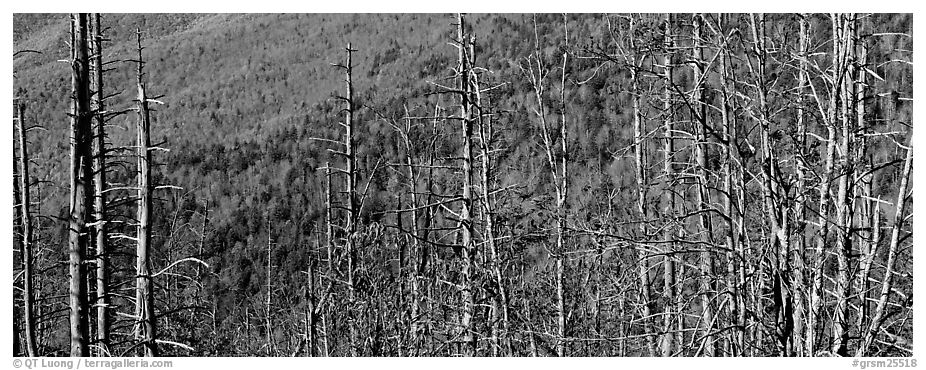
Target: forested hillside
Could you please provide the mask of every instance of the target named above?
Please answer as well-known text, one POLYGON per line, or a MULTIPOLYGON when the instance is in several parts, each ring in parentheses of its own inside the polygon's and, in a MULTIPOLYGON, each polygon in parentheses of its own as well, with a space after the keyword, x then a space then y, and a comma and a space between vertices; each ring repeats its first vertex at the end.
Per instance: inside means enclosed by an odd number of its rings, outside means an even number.
POLYGON ((505 14, 169 14, 95 15, 15 14, 14 19, 15 148, 14 351, 17 355, 307 356, 912 356, 912 14, 505 14))

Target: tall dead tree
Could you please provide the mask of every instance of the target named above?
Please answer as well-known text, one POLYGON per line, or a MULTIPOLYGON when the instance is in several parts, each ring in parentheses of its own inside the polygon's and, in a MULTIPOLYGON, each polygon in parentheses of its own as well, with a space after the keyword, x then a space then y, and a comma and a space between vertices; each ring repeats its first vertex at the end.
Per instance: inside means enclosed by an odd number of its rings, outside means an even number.
POLYGON ((565 267, 564 263, 566 249, 567 215, 566 205, 569 183, 567 141, 566 108, 566 85, 569 56, 568 49, 568 31, 564 22, 565 35, 560 78, 560 103, 559 109, 560 122, 558 127, 549 123, 547 117, 546 97, 547 86, 546 81, 552 72, 544 60, 540 40, 536 16, 533 21, 535 37, 534 51, 527 59, 527 68, 521 66, 522 72, 528 77, 537 106, 534 110, 540 125, 541 138, 547 166, 554 186, 555 194, 556 240, 554 249, 549 253, 554 263, 554 274, 556 317, 556 340, 555 349, 557 356, 564 357, 566 353, 565 267))
POLYGON ((857 68, 850 68, 857 63, 853 38, 857 38, 857 18, 855 14, 836 14, 834 20, 840 29, 835 35, 841 36, 839 40, 834 39, 839 45, 842 61, 840 78, 833 83, 838 84, 841 106, 841 133, 837 187, 837 193, 835 201, 836 213, 836 246, 837 272, 835 282, 835 299, 832 353, 842 356, 848 356, 849 326, 849 300, 851 288, 850 263, 853 254, 852 247, 852 229, 854 213, 853 195, 855 164, 851 156, 853 151, 856 126, 854 117, 851 111, 855 108, 852 102, 855 98, 855 82, 853 76, 858 73, 857 68))
MULTIPOLYGON (((646 238, 650 233, 647 222, 641 222, 649 217, 647 201, 648 186, 647 165, 646 124, 643 114, 643 107, 642 96, 644 92, 641 87, 642 76, 646 70, 644 66, 649 56, 645 53, 641 52, 637 34, 639 15, 629 15, 628 19, 627 34, 627 49, 623 53, 621 62, 626 66, 630 75, 630 93, 632 105, 633 129, 633 144, 636 188, 635 193, 635 205, 640 219, 639 230, 642 238, 646 238)), ((650 263, 646 251, 641 248, 636 248, 637 272, 639 280, 639 304, 642 308, 642 314, 641 318, 648 354, 656 357, 659 353, 656 342, 657 336, 653 327, 653 319, 654 303, 652 299, 652 290, 650 278, 650 263)))
POLYGON ((824 266, 826 262, 827 256, 825 249, 830 233, 830 210, 831 197, 830 190, 834 179, 837 144, 837 119, 838 97, 844 70, 842 40, 842 23, 838 15, 832 14, 832 65, 830 69, 831 81, 825 118, 823 122, 827 130, 825 161, 825 166, 819 186, 818 229, 815 236, 815 247, 811 264, 813 273, 810 302, 811 306, 807 321, 807 346, 811 351, 815 351, 820 342, 817 331, 819 319, 823 308, 824 288, 823 284, 825 272, 824 266))
POLYGON ((731 58, 731 38, 726 34, 729 15, 720 13, 718 26, 719 30, 718 36, 721 83, 720 91, 721 97, 721 115, 722 133, 726 143, 721 149, 724 159, 722 172, 724 176, 724 209, 727 216, 727 228, 726 243, 728 251, 728 284, 731 288, 732 302, 730 306, 732 319, 735 329, 731 345, 731 354, 735 356, 746 356, 747 331, 746 298, 747 252, 745 240, 745 184, 742 165, 743 159, 739 149, 740 138, 738 130, 738 122, 734 106, 736 93, 734 85, 731 58))
POLYGON ((568 50, 569 41, 565 14, 564 17, 564 50, 562 56, 560 95, 560 105, 559 145, 557 159, 559 169, 551 168, 556 178, 558 177, 556 207, 557 205, 557 251, 556 261, 557 291, 558 331, 557 356, 562 357, 566 356, 565 344, 566 340, 566 318, 564 286, 565 282, 565 268, 564 263, 566 248, 565 242, 567 227, 567 204, 569 181, 568 164, 566 112, 567 105, 566 98, 567 64, 569 55, 568 50))
MULTIPOLYGON (((13 209, 14 213, 13 221, 14 239, 13 255, 14 257, 14 273, 16 270, 15 265, 19 267, 19 271, 24 272, 24 258, 21 253, 25 250, 22 240, 23 231, 22 233, 21 196, 19 182, 19 173, 18 156, 14 150, 13 167, 13 199, 14 205, 13 209), (20 257, 17 261, 15 258, 17 245, 19 247, 20 257)), ((22 313, 17 302, 22 301, 22 290, 16 289, 16 279, 14 279, 13 302, 13 352, 14 356, 20 356, 27 354, 27 350, 23 347, 22 339, 23 333, 23 326, 21 317, 25 315, 24 309, 22 313)), ((19 119, 14 112, 14 123, 19 119)), ((14 133, 16 129, 14 124, 14 133)))
POLYGON ((317 313, 318 311, 315 293, 315 280, 316 262, 315 253, 312 253, 308 265, 308 276, 309 284, 306 290, 306 299, 308 303, 307 311, 305 313, 306 327, 306 340, 308 348, 307 353, 309 357, 315 357, 317 344, 317 313))
POLYGON ((101 26, 100 13, 94 13, 92 23, 92 65, 91 69, 93 73, 91 88, 92 93, 91 101, 95 119, 95 127, 93 153, 94 199, 93 210, 95 258, 96 269, 96 300, 95 304, 97 317, 96 326, 96 344, 101 356, 107 354, 110 338, 110 330, 111 322, 110 318, 109 275, 109 254, 107 245, 106 192, 106 171, 105 98, 103 80, 104 65, 102 58, 102 44, 104 40, 101 26))
POLYGON ((334 244, 333 237, 334 233, 333 228, 332 203, 331 184, 331 174, 332 174, 330 162, 325 162, 325 208, 326 240, 327 264, 327 268, 329 277, 334 277, 334 244))
POLYGON ((86 258, 89 241, 88 226, 90 218, 90 204, 92 200, 92 177, 91 173, 92 153, 92 113, 90 105, 88 40, 88 14, 81 13, 72 15, 71 50, 71 90, 72 108, 71 112, 70 177, 69 246, 69 266, 70 280, 69 287, 70 355, 76 357, 85 357, 89 355, 89 333, 87 288, 86 279, 87 275, 86 258))
POLYGON ((458 30, 456 44, 458 51, 457 89, 460 100, 460 117, 462 133, 462 151, 461 155, 463 176, 462 183, 462 197, 460 215, 461 249, 463 258, 461 272, 462 309, 459 326, 458 339, 464 356, 472 356, 476 354, 477 339, 473 331, 473 319, 475 308, 474 292, 475 288, 473 282, 475 273, 476 246, 474 241, 473 196, 474 163, 473 144, 474 105, 472 80, 473 76, 471 48, 469 47, 471 40, 465 29, 465 14, 459 13, 457 17, 458 30))
MULTIPOLYGON (((496 232, 494 191, 492 181, 492 153, 491 143, 494 132, 491 118, 485 118, 481 110, 478 117, 479 123, 479 132, 480 144, 482 152, 480 177, 482 192, 481 196, 482 200, 485 243, 490 254, 493 277, 497 291, 492 303, 493 321, 493 337, 496 342, 493 346, 493 352, 495 356, 499 356, 499 350, 504 349, 506 355, 511 355, 512 351, 510 337, 510 317, 508 303, 508 292, 502 269, 502 260, 498 249, 496 232)), ((477 84, 476 91, 478 100, 479 88, 477 84)))
POLYGON ((334 64, 332 65, 344 71, 345 95, 337 97, 347 105, 341 111, 344 115, 344 122, 338 122, 344 129, 343 140, 339 143, 344 147, 343 151, 333 151, 345 158, 345 169, 337 169, 346 175, 346 188, 343 192, 347 194, 347 216, 345 221, 344 230, 346 234, 345 243, 345 249, 348 264, 347 273, 348 297, 348 322, 350 334, 350 350, 351 356, 360 356, 360 349, 356 342, 358 335, 357 326, 355 277, 356 269, 356 242, 359 225, 359 207, 357 193, 356 155, 354 134, 355 126, 355 120, 354 116, 356 109, 354 98, 352 53, 358 50, 354 50, 349 42, 346 49, 347 59, 345 64, 334 64))
POLYGON ((27 132, 25 117, 25 103, 19 101, 16 105, 16 127, 19 141, 18 169, 19 211, 21 230, 22 253, 23 290, 22 294, 23 300, 23 320, 25 339, 25 352, 27 356, 32 357, 38 356, 36 341, 35 305, 35 289, 34 284, 35 264, 34 237, 32 215, 30 208, 31 201, 30 196, 31 181, 30 177, 27 132))
POLYGON ((138 199, 137 215, 136 282, 136 304, 135 313, 136 317, 135 336, 141 343, 145 356, 158 356, 158 351, 156 329, 156 321, 153 277, 150 270, 151 262, 150 254, 152 193, 151 176, 150 117, 148 104, 149 100, 143 80, 144 76, 143 68, 144 64, 142 52, 141 31, 136 29, 137 50, 136 71, 137 96, 136 100, 137 122, 137 183, 138 199))
MULTIPOLYGON (((421 259, 424 255, 420 241, 423 237, 420 227, 419 218, 419 206, 417 186, 420 173, 416 169, 416 165, 413 160, 413 148, 410 138, 412 127, 412 119, 406 105, 405 110, 404 129, 397 129, 405 148, 404 162, 409 189, 411 221, 411 256, 409 260, 411 273, 409 277, 410 286, 409 309, 409 330, 411 345, 416 352, 420 349, 419 324, 420 309, 419 305, 420 299, 420 289, 422 269, 421 259)), ((398 215, 399 221, 402 215, 398 215)))
POLYGON ((273 286, 273 279, 272 250, 272 230, 273 232, 269 209, 266 213, 267 239, 267 255, 266 278, 266 294, 265 309, 266 313, 265 322, 265 326, 267 345, 267 356, 273 356, 275 350, 273 326, 272 304, 273 286))
POLYGON ((663 110, 664 142, 664 162, 665 184, 663 210, 663 217, 673 220, 664 229, 665 246, 664 250, 663 275, 665 308, 663 318, 665 336, 662 343, 662 356, 667 357, 672 356, 675 349, 676 335, 673 323, 678 318, 673 316, 675 310, 681 308, 676 306, 676 270, 674 258, 675 246, 675 239, 678 233, 678 229, 673 219, 676 212, 676 197, 674 186, 676 169, 675 160, 675 135, 672 98, 673 72, 671 53, 673 48, 672 23, 672 13, 666 13, 664 22, 663 57, 662 64, 664 84, 663 110))
POLYGON ((793 287, 794 307, 792 320, 794 324, 793 342, 796 354, 800 356, 813 356, 812 349, 807 347, 806 338, 806 330, 814 330, 805 326, 805 309, 807 292, 806 281, 805 257, 806 239, 805 235, 807 215, 806 206, 808 199, 806 191, 807 183, 807 142, 808 132, 806 114, 808 110, 805 96, 808 78, 809 23, 807 14, 799 14, 798 57, 796 110, 797 132, 798 137, 795 170, 796 179, 795 210, 793 215, 797 221, 793 232, 795 239, 791 244, 795 252, 792 256, 794 262, 791 279, 793 287))
MULTIPOLYGON (((324 167, 325 175, 325 224, 327 264, 327 275, 330 280, 336 277, 334 265, 334 252, 335 246, 334 239, 333 211, 331 182, 332 172, 330 162, 326 162, 324 167)), ((324 314, 322 317, 325 336, 325 357, 329 354, 328 350, 332 337, 327 326, 327 316, 331 309, 332 304, 330 302, 326 305, 319 304, 317 310, 324 310, 324 314)), ((334 283, 329 283, 330 286, 334 283)))
POLYGON ((906 154, 895 205, 895 211, 891 223, 892 229, 886 263, 876 307, 873 312, 869 326, 865 328, 861 328, 863 339, 856 351, 856 356, 864 356, 869 355, 868 351, 875 338, 882 326, 891 292, 893 288, 893 281, 895 273, 895 267, 900 241, 901 228, 904 223, 904 215, 907 198, 911 195, 908 194, 909 181, 912 169, 913 150, 912 145, 906 149, 906 154))
POLYGON ((766 77, 768 66, 765 14, 752 14, 750 18, 753 37, 753 54, 756 60, 755 65, 748 64, 754 77, 758 100, 758 113, 753 116, 760 126, 761 156, 761 166, 763 175, 762 194, 768 219, 769 244, 775 254, 776 263, 771 272, 773 282, 776 337, 780 355, 787 355, 790 347, 791 331, 793 326, 791 312, 792 304, 789 266, 788 262, 790 253, 789 238, 788 208, 785 203, 786 194, 782 194, 779 179, 778 161, 771 140, 771 110, 768 97, 770 87, 766 77))
POLYGON ((703 15, 696 13, 693 17, 693 80, 695 85, 693 91, 693 116, 696 140, 695 151, 697 187, 696 192, 696 200, 698 204, 699 220, 698 231, 705 250, 700 254, 701 286, 701 335, 705 355, 712 357, 716 356, 713 334, 714 317, 713 306, 713 294, 714 290, 713 281, 715 277, 713 251, 706 249, 713 245, 712 226, 712 221, 708 210, 711 203, 707 172, 707 157, 708 145, 706 133, 708 123, 707 116, 708 112, 707 107, 708 103, 705 96, 706 72, 709 68, 709 62, 705 61, 702 44, 703 21, 703 15))
MULTIPOLYGON (((630 24, 630 47, 634 52, 633 56, 635 65, 631 70, 632 97, 634 130, 634 152, 636 165, 637 197, 637 206, 641 220, 646 220, 648 216, 646 195, 648 190, 648 179, 646 175, 647 164, 646 159, 646 124, 642 116, 642 112, 640 80, 640 75, 646 56, 636 56, 636 37, 633 35, 635 20, 631 15, 630 24)), ((646 251, 638 250, 640 287, 643 310, 643 328, 650 356, 657 356, 658 354, 655 335, 649 335, 654 332, 652 315, 654 311, 651 290, 649 266, 649 260, 646 256, 646 251)), ((640 231, 642 235, 649 235, 648 227, 646 222, 640 222, 640 231)))

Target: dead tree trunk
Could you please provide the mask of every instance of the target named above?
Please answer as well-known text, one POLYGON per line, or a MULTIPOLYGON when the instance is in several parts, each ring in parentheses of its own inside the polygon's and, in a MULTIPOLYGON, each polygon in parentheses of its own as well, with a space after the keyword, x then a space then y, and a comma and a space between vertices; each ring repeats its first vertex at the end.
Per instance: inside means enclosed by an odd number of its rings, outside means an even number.
POLYGON ((90 188, 92 179, 91 172, 92 113, 90 107, 89 74, 88 68, 89 62, 87 39, 88 17, 86 13, 72 15, 71 62, 72 73, 71 84, 72 110, 71 115, 70 176, 69 261, 70 282, 69 286, 70 330, 70 355, 76 357, 89 357, 89 336, 88 307, 85 260, 89 241, 87 229, 92 193, 90 188))
POLYGON ((672 94, 671 90, 673 70, 670 55, 673 44, 671 32, 672 22, 672 14, 667 12, 664 22, 663 59, 664 99, 663 103, 664 147, 664 160, 665 185, 663 211, 663 217, 670 220, 670 224, 665 229, 664 235, 666 242, 664 249, 663 273, 665 306, 663 320, 665 334, 662 345, 662 357, 669 357, 673 355, 676 335, 673 323, 676 318, 672 316, 676 308, 676 268, 673 254, 675 249, 674 240, 677 234, 674 218, 676 211, 676 196, 674 192, 675 170, 675 159, 674 124, 672 112, 672 94))
MULTIPOLYGON (((13 168, 13 199, 14 205, 13 209, 14 213, 13 221, 14 243, 13 251, 14 261, 14 272, 15 274, 17 264, 23 274, 25 269, 23 252, 25 249, 22 240, 22 216, 21 205, 22 205, 19 181, 19 158, 14 149, 13 168), (19 260, 15 259, 17 246, 19 248, 20 256, 19 260)), ((22 318, 26 314, 24 307, 20 307, 18 304, 24 292, 16 289, 17 285, 17 279, 14 279, 13 302, 13 355, 18 356, 29 355, 22 342, 24 332, 22 318)), ((14 122, 20 119, 14 114, 14 122)), ((15 123, 14 124, 14 131, 16 130, 15 123)))
POLYGON ((354 107, 352 76, 352 54, 353 50, 348 42, 347 51, 348 59, 346 67, 346 90, 348 107, 345 113, 345 144, 348 200, 347 204, 348 210, 346 229, 347 233, 346 244, 346 250, 348 262, 349 316, 351 355, 359 357, 361 349, 356 342, 358 334, 357 327, 358 318, 356 314, 356 255, 355 244, 358 227, 358 214, 356 194, 356 163, 354 143, 354 107))
POLYGON ((23 309, 26 355, 30 357, 38 356, 36 341, 34 274, 34 243, 32 216, 30 209, 30 190, 31 184, 29 168, 28 142, 26 133, 25 104, 21 102, 17 104, 17 116, 16 125, 19 141, 18 172, 19 188, 20 222, 22 229, 22 239, 23 279, 23 309))
POLYGON ((895 204, 895 213, 892 220, 892 230, 885 269, 878 300, 869 325, 863 332, 864 337, 856 352, 857 357, 868 355, 868 350, 880 330, 892 288, 894 272, 894 266, 896 262, 900 239, 901 228, 904 222, 904 215, 910 176, 912 169, 913 148, 911 143, 907 150, 900 186, 895 204))
POLYGON ((92 89, 93 93, 91 98, 96 122, 93 152, 94 196, 93 214, 95 251, 96 255, 96 310, 97 316, 96 341, 99 349, 98 355, 103 356, 107 354, 109 350, 110 323, 109 280, 109 258, 107 246, 106 201, 106 179, 105 114, 103 76, 104 68, 102 58, 102 46, 103 38, 99 12, 93 15, 93 58, 92 62, 93 78, 92 89))
POLYGON ((854 89, 855 85, 849 63, 857 63, 855 49, 851 44, 853 38, 857 36, 857 22, 854 15, 850 14, 833 15, 839 22, 841 40, 838 42, 845 59, 839 68, 843 71, 836 83, 840 85, 841 114, 842 122, 841 128, 842 134, 839 153, 840 159, 839 178, 837 182, 836 213, 836 227, 837 243, 836 247, 837 267, 834 316, 832 353, 842 356, 848 356, 849 326, 849 306, 848 302, 851 288, 850 263, 852 256, 852 227, 854 215, 853 198, 854 175, 854 164, 850 156, 853 149, 855 128, 850 110, 855 107, 850 103, 855 97, 854 89))
POLYGON ((266 291, 265 311, 266 311, 265 323, 266 327, 267 353, 268 356, 272 356, 275 351, 273 328, 272 301, 273 288, 272 273, 272 225, 269 210, 266 215, 267 235, 267 242, 266 291))
MULTIPOLYGON (((721 117, 723 133, 726 143, 722 148, 725 160, 723 164, 724 184, 724 209, 728 217, 726 243, 728 251, 728 284, 731 288, 731 316, 735 329, 731 345, 731 355, 736 356, 746 356, 746 303, 745 299, 747 266, 745 244, 743 240, 745 232, 744 218, 744 183, 742 167, 742 157, 738 155, 739 138, 733 104, 735 94, 729 62, 731 49, 727 36, 722 34, 719 43, 721 48, 719 52, 721 79, 721 117), (738 162, 740 167, 735 166, 738 162)), ((720 14, 719 29, 725 33, 728 15, 720 14)))
POLYGON ((805 253, 806 239, 805 235, 807 215, 806 210, 807 195, 806 186, 807 150, 807 126, 805 118, 806 112, 804 95, 806 90, 808 69, 809 27, 808 14, 799 14, 799 47, 798 54, 799 62, 797 94, 797 123, 798 145, 796 157, 798 161, 795 166, 796 180, 796 193, 794 217, 797 221, 794 232, 796 239, 791 245, 795 252, 792 257, 794 262, 791 279, 794 292, 794 305, 793 316, 794 330, 792 339, 795 351, 798 356, 813 356, 812 350, 806 346, 806 330, 813 330, 805 326, 805 303, 807 294, 805 264, 805 253))
POLYGON ((352 80, 353 74, 352 53, 356 51, 349 42, 346 49, 347 57, 346 64, 335 64, 335 67, 342 69, 345 74, 345 96, 339 97, 347 105, 342 111, 344 115, 344 122, 339 124, 344 128, 344 136, 341 144, 344 148, 343 152, 335 151, 345 158, 345 167, 342 171, 346 176, 347 212, 347 216, 344 229, 346 233, 345 246, 348 263, 347 274, 348 296, 348 323, 350 335, 349 339, 351 356, 359 356, 361 351, 356 342, 358 333, 357 328, 358 320, 356 306, 356 283, 355 279, 356 267, 356 242, 359 224, 359 211, 356 187, 357 187, 356 156, 354 143, 355 115, 355 102, 353 96, 353 85, 352 80))
MULTIPOLYGON (((705 131, 708 124, 707 115, 707 102, 703 92, 707 66, 703 56, 703 50, 701 44, 703 24, 703 16, 697 13, 694 17, 693 39, 694 55, 693 79, 695 84, 693 97, 694 105, 695 132, 697 142, 695 146, 696 174, 698 185, 696 196, 700 214, 699 221, 701 239, 706 249, 713 244, 711 215, 707 211, 711 203, 708 180, 706 172, 708 144, 705 131)), ((716 356, 713 334, 714 315, 712 306, 714 287, 712 282, 715 276, 714 267, 713 251, 707 249, 700 255, 701 282, 701 333, 705 355, 712 357, 716 356)))
MULTIPOLYGON (((336 277, 334 266, 334 243, 333 234, 332 201, 331 178, 332 173, 330 162, 325 162, 325 213, 326 235, 327 269, 327 275, 328 279, 335 279, 336 277)), ((328 323, 327 316, 331 309, 333 300, 329 300, 327 305, 322 308, 320 304, 318 309, 323 309, 322 323, 325 335, 325 356, 329 357, 329 350, 331 339, 328 323)), ((329 286, 334 283, 329 282, 329 286)))
POLYGON ((774 293, 774 306, 777 343, 780 356, 787 356, 791 347, 791 331, 793 327, 791 310, 792 304, 788 258, 790 252, 787 207, 785 203, 786 194, 782 194, 778 181, 778 161, 772 147, 770 114, 768 100, 768 88, 766 80, 767 66, 766 29, 764 13, 751 16, 754 41, 753 52, 757 61, 754 71, 756 88, 758 93, 759 113, 756 118, 760 125, 763 179, 762 192, 769 223, 769 243, 775 254, 776 265, 771 270, 774 293))
POLYGON ((808 319, 808 341, 807 346, 814 352, 820 342, 817 333, 817 321, 820 317, 823 306, 823 293, 824 267, 826 260, 825 246, 828 240, 830 223, 830 190, 833 180, 837 133, 836 128, 838 93, 839 93, 843 61, 840 35, 842 28, 839 24, 838 17, 833 16, 833 57, 832 76, 833 84, 828 97, 828 107, 824 123, 828 132, 824 172, 819 187, 820 198, 818 211, 819 217, 819 229, 817 233, 812 268, 814 272, 811 291, 811 307, 808 319))
POLYGON ((307 330, 306 334, 307 338, 308 353, 309 357, 316 357, 317 337, 317 333, 316 329, 317 323, 317 313, 315 291, 315 279, 316 263, 315 254, 314 252, 310 258, 308 273, 309 277, 309 284, 307 288, 308 311, 306 312, 307 330))
MULTIPOLYGON (((642 236, 649 235, 646 221, 648 217, 646 199, 647 190, 646 161, 646 149, 645 138, 646 126, 643 120, 641 108, 640 71, 645 58, 637 55, 636 35, 634 34, 636 23, 635 17, 631 16, 629 22, 629 45, 632 52, 631 56, 633 63, 630 69, 634 130, 634 155, 636 167, 636 181, 637 185, 636 204, 640 219, 640 232, 642 236)), ((657 356, 658 353, 652 319, 653 307, 649 269, 649 261, 644 250, 637 249, 638 272, 640 283, 640 302, 642 309, 643 334, 646 335, 646 344, 650 356, 657 356)))
POLYGON ((423 256, 420 240, 422 236, 420 231, 417 184, 418 184, 419 172, 415 170, 415 165, 413 159, 413 150, 411 141, 409 137, 412 129, 412 119, 409 114, 407 106, 405 108, 405 123, 404 132, 401 132, 401 138, 405 146, 405 165, 407 173, 410 200, 411 226, 411 257, 408 261, 411 265, 409 308, 409 330, 411 345, 416 354, 420 353, 419 324, 420 309, 419 305, 420 297, 420 278, 422 273, 420 260, 423 256))
MULTIPOLYGON (((880 203, 874 197, 874 185, 876 179, 871 157, 865 158, 869 149, 869 140, 866 135, 861 135, 856 146, 856 159, 864 169, 855 181, 859 182, 856 201, 861 203, 861 209, 859 231, 857 238, 861 255, 860 262, 858 284, 858 291, 859 305, 856 324, 862 340, 857 349, 863 345, 865 336, 865 321, 871 317, 870 290, 870 270, 877 252, 880 238, 880 203)), ((854 69, 856 74, 854 79, 855 91, 856 128, 866 134, 873 131, 872 124, 866 122, 865 116, 866 112, 865 105, 867 81, 865 68, 869 68, 867 61, 867 46, 860 30, 856 30, 855 43, 853 47, 857 49, 857 62, 854 69)), ((861 28, 862 24, 856 26, 861 28)))
POLYGON ((472 73, 470 49, 468 45, 472 43, 465 31, 465 17, 461 12, 458 16, 458 61, 459 65, 458 88, 461 101, 460 119, 462 126, 462 160, 463 164, 462 199, 460 218, 462 242, 462 255, 461 284, 463 306, 460 321, 458 340, 462 347, 463 356, 475 356, 477 340, 473 330, 473 319, 475 307, 473 279, 475 274, 476 247, 473 238, 474 233, 473 212, 473 130, 472 73))
POLYGON ((150 257, 152 191, 151 176, 150 119, 148 99, 143 81, 143 62, 140 30, 136 30, 138 55, 137 64, 137 96, 136 100, 137 118, 137 161, 138 193, 136 267, 136 308, 135 313, 138 319, 135 329, 135 336, 137 340, 141 341, 145 356, 151 357, 159 355, 156 340, 156 322, 153 278, 150 269, 151 262, 150 257))
MULTIPOLYGON (((502 355, 510 356, 512 351, 510 337, 509 314, 507 288, 502 271, 502 261, 497 245, 495 229, 495 215, 496 211, 492 186, 492 158, 491 154, 492 150, 491 143, 494 133, 492 121, 482 110, 479 86, 475 85, 474 89, 479 108, 479 113, 477 117, 479 121, 479 136, 482 153, 481 158, 481 182, 483 206, 484 224, 485 230, 483 234, 490 254, 492 270, 497 292, 492 303, 493 321, 493 337, 496 343, 492 346, 494 355, 498 357, 500 348, 506 352, 502 355), (498 328, 500 322, 502 328, 498 328)), ((415 219, 415 227, 417 231, 417 219, 415 219)), ((418 206, 413 204, 413 210, 418 206)), ((413 215, 417 214, 413 211, 413 215)))
MULTIPOLYGON (((556 314, 556 340, 555 349, 557 356, 564 357, 566 353, 566 342, 565 275, 566 223, 567 219, 566 208, 568 185, 568 166, 566 112, 566 94, 565 90, 568 62, 568 50, 562 54, 562 72, 560 82, 560 111, 559 142, 554 141, 554 128, 546 120, 545 92, 547 84, 544 82, 551 72, 544 63, 537 23, 534 18, 535 46, 534 53, 527 58, 528 68, 521 67, 531 85, 537 105, 535 112, 540 124, 542 144, 552 180, 554 182, 556 209, 556 248, 549 253, 554 263, 554 275, 556 314)), ((568 29, 565 41, 568 46, 568 29)))
MULTIPOLYGON (((559 181, 557 195, 557 264, 556 268, 557 280, 558 340, 557 347, 557 356, 566 357, 566 321, 564 285, 565 275, 565 257, 566 247, 565 242, 567 227, 567 214, 566 203, 568 196, 568 162, 567 139, 566 112, 567 105, 566 100, 566 83, 568 56, 568 51, 564 51, 562 57, 562 69, 560 95, 560 133, 558 163, 559 169, 551 168, 559 181)), ((565 15, 564 18, 565 43, 564 48, 568 48, 568 29, 565 29, 565 15)))

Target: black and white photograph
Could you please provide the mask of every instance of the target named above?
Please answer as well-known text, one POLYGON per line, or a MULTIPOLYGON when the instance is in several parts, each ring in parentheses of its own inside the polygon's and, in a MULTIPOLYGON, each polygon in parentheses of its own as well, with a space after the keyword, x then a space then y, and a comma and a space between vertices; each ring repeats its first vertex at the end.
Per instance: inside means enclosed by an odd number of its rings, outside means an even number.
MULTIPOLYGON (((173 367, 154 358, 215 357, 289 358, 322 357, 577 357, 586 358, 697 357, 849 357, 831 367, 915 367, 913 235, 913 13, 688 12, 636 13, 419 13, 411 8, 401 13, 13 13, 9 168, 12 276, 7 284, 11 322, 14 368, 66 368, 74 356, 82 368, 173 367)), ((312 359, 286 364, 312 369, 312 359)))

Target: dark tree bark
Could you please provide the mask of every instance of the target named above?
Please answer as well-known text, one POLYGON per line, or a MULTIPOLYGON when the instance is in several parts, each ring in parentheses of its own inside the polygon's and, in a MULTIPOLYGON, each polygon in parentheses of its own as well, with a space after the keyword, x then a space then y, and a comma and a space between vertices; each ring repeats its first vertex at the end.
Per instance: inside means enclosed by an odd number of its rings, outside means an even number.
POLYGON ((90 204, 92 200, 91 152, 92 136, 92 114, 90 106, 88 40, 88 14, 80 13, 72 16, 71 87, 72 108, 71 117, 70 173, 69 264, 70 279, 69 290, 70 325, 71 357, 89 357, 89 327, 88 316, 89 312, 86 281, 87 275, 86 258, 89 241, 88 225, 90 218, 90 204))

